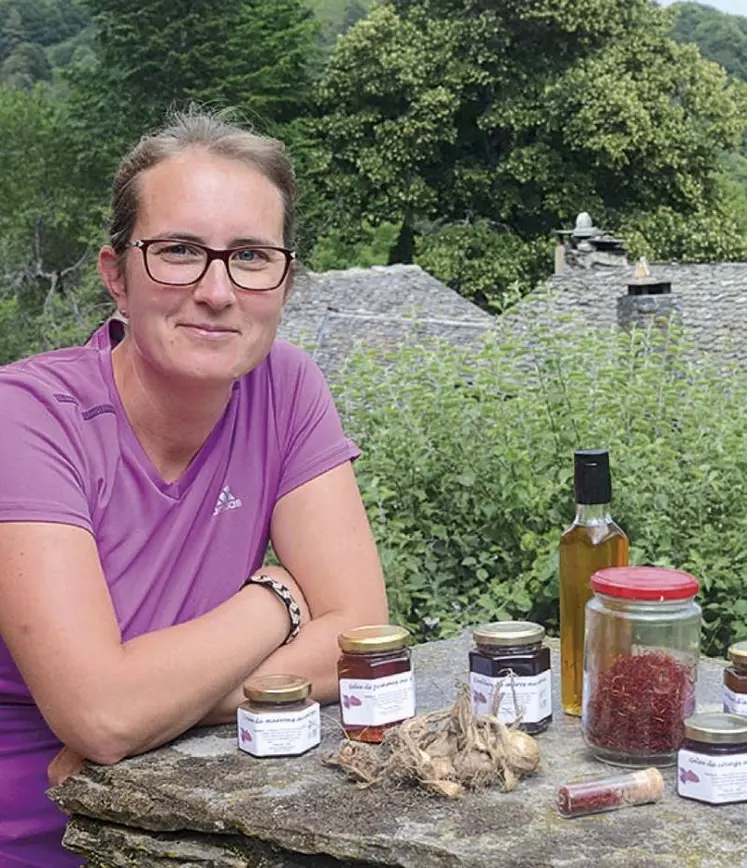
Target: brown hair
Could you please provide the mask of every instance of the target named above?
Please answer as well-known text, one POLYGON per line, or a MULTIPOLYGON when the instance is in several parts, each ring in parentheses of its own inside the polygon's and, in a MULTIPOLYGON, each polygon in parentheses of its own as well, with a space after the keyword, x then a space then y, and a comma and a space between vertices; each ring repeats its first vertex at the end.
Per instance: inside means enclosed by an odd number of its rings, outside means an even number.
POLYGON ((141 174, 168 158, 191 148, 201 149, 211 154, 240 161, 264 174, 280 191, 284 208, 284 245, 292 247, 296 214, 297 190, 292 164, 283 144, 279 140, 252 133, 229 121, 224 111, 213 113, 191 107, 188 111, 174 113, 166 126, 141 138, 137 145, 122 159, 113 182, 112 211, 110 226, 111 245, 116 253, 124 254, 138 216, 138 180, 141 174))

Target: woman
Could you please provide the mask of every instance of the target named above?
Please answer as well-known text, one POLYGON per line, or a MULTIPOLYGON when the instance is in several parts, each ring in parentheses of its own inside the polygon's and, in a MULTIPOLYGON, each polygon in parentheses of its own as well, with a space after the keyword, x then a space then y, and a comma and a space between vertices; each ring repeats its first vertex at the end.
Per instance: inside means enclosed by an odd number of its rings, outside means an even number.
POLYGON ((81 863, 60 846, 65 818, 44 795, 50 761, 53 781, 63 778, 78 755, 105 765, 160 745, 196 724, 233 721, 246 677, 259 672, 293 672, 310 678, 318 700, 335 697, 336 634, 354 625, 384 621, 388 615, 381 569, 351 467, 357 449, 345 438, 321 374, 306 354, 274 337, 295 272, 292 245, 295 191, 291 167, 280 143, 245 132, 213 116, 194 113, 177 117, 173 126, 142 140, 122 162, 114 183, 111 243, 99 255, 99 273, 127 325, 112 320, 85 346, 43 354, 0 369, 0 821, 0 865, 63 868, 81 863), (283 567, 261 567, 269 539, 283 567))

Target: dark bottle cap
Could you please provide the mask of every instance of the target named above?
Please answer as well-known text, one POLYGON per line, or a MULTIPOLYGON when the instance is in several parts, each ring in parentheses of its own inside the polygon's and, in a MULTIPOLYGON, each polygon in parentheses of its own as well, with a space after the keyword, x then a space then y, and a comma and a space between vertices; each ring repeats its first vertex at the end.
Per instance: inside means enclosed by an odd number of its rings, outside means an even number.
POLYGON ((574 451, 574 490, 576 503, 589 505, 600 504, 607 504, 611 502, 611 485, 608 450, 600 449, 585 449, 574 451))

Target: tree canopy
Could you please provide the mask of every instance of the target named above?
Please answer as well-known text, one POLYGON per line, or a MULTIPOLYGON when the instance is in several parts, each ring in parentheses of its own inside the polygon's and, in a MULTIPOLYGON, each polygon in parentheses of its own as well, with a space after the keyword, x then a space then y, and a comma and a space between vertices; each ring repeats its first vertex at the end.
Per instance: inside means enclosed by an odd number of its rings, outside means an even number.
POLYGON ((411 231, 422 221, 459 222, 487 221, 528 241, 547 235, 585 209, 599 222, 616 226, 665 206, 680 214, 693 214, 716 205, 718 193, 714 178, 719 151, 736 149, 742 135, 747 104, 744 88, 728 82, 723 70, 701 58, 695 46, 678 44, 667 37, 672 15, 644 0, 541 0, 531 4, 472 0, 391 0, 378 6, 341 39, 318 88, 322 107, 321 133, 327 148, 326 177, 328 195, 345 205, 344 216, 354 221, 396 221, 411 231))

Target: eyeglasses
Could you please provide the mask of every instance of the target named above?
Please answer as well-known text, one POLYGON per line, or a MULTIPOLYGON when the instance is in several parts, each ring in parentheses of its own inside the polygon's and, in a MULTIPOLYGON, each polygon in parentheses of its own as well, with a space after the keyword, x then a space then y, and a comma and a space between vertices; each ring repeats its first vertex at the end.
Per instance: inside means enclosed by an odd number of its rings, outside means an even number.
POLYGON ((132 248, 138 248, 142 251, 147 274, 156 283, 173 286, 185 286, 197 283, 203 278, 213 260, 218 259, 224 262, 230 281, 240 289, 252 291, 271 291, 282 284, 295 257, 294 252, 283 247, 256 245, 219 250, 194 242, 175 239, 150 239, 134 241, 125 246, 132 248))

